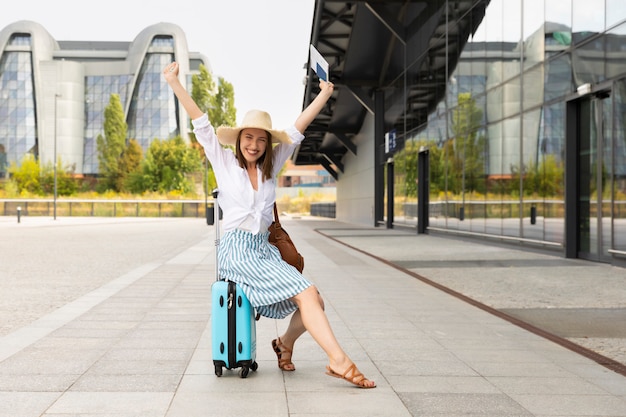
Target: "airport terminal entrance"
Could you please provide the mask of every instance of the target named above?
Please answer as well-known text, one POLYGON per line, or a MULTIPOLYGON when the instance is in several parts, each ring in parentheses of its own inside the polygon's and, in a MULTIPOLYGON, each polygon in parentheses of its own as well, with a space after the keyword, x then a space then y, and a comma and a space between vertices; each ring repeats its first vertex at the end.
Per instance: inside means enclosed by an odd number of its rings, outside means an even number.
POLYGON ((612 172, 610 164, 612 152, 612 109, 611 90, 607 88, 568 102, 568 126, 566 154, 566 196, 566 220, 566 256, 610 263, 611 231, 611 184, 608 173, 612 172))

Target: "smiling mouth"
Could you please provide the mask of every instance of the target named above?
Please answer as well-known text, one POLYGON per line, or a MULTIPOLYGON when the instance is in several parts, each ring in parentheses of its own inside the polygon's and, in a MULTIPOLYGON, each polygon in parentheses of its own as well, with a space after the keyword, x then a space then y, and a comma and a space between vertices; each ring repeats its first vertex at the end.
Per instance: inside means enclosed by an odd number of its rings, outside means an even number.
POLYGON ((246 149, 246 152, 249 157, 255 159, 259 157, 260 153, 258 150, 250 150, 246 149))

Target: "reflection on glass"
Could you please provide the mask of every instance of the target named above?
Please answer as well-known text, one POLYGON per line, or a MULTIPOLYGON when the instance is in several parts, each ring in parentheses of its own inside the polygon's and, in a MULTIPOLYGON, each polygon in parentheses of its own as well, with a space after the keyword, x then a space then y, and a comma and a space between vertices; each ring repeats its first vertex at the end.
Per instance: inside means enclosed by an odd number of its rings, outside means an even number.
POLYGON ((599 260, 608 257, 611 239, 610 216, 610 206, 611 192, 610 181, 607 180, 612 169, 611 159, 607 154, 607 148, 612 148, 611 124, 612 102, 609 95, 605 94, 583 100, 581 104, 579 155, 580 197, 579 205, 580 211, 579 231, 580 237, 580 255, 593 260, 599 260))
POLYGON ((490 2, 486 9, 484 17, 473 38, 473 42, 502 42, 504 39, 504 24, 503 20, 504 10, 504 0, 496 0, 490 2))
POLYGON ((571 33, 572 21, 572 4, 570 0, 565 1, 555 0, 547 0, 545 3, 545 21, 547 22, 559 24, 564 27, 567 27, 571 33))
POLYGON ((608 251, 611 247, 612 238, 611 235, 611 205, 612 199, 611 190, 612 190, 610 178, 614 168, 611 163, 610 151, 613 141, 611 121, 613 111, 612 106, 613 100, 607 95, 602 98, 598 98, 597 101, 601 101, 600 105, 602 114, 598 116, 601 120, 601 143, 599 144, 600 184, 598 203, 599 207, 598 214, 599 215, 598 226, 601 230, 599 238, 601 241, 600 252, 602 257, 606 259, 609 255, 608 251))
POLYGON ((543 87, 544 71, 543 65, 538 65, 524 72, 523 79, 523 91, 522 102, 524 109, 535 107, 543 103, 543 95, 544 91, 543 87))
MULTIPOLYGON (((612 78, 624 74, 626 71, 626 22, 607 33, 605 37, 606 43, 606 74, 607 78, 612 78)), ((626 10, 622 16, 626 17, 626 10)))
POLYGON ((548 102, 558 98, 563 97, 576 90, 572 80, 572 76, 570 54, 559 54, 556 58, 546 61, 544 70, 545 80, 543 85, 544 91, 544 100, 548 102))
POLYGON ((504 40, 520 44, 523 40, 522 25, 522 0, 506 0, 506 8, 502 17, 504 24, 504 40))
POLYGON ((579 43, 587 38, 603 31, 604 30, 605 12, 602 2, 586 0, 573 0, 572 26, 573 38, 574 43, 579 43))
POLYGON ((613 146, 611 151, 613 171, 611 176, 613 199, 612 216, 613 214, 613 249, 626 252, 626 80, 620 80, 615 86, 613 93, 614 107, 613 117, 614 135, 613 146))
MULTIPOLYGON (((505 118, 520 113, 521 93, 521 77, 510 78, 501 88, 503 93, 502 108, 502 117, 505 118)), ((518 63, 510 63, 513 65, 506 66, 510 69, 513 69, 519 65, 518 63)))
MULTIPOLYGON (((605 0, 606 8, 606 28, 608 29, 617 24, 624 21, 626 18, 626 2, 623 0, 605 0)), ((624 29, 622 29, 622 34, 624 33, 624 29)))
POLYGON ((532 66, 539 62, 543 61, 545 56, 544 51, 544 27, 545 23, 544 14, 544 0, 524 0, 523 5, 523 21, 524 25, 523 29, 524 51, 524 67, 532 66))
POLYGON ((595 38, 575 48, 572 53, 572 67, 575 85, 578 86, 587 83, 595 84, 604 80, 606 71, 605 49, 605 35, 595 38))
MULTIPOLYGON (((431 215, 430 226, 564 244, 564 204, 565 128, 566 100, 570 100, 579 85, 588 82, 596 84, 607 79, 626 75, 626 42, 622 41, 626 25, 614 24, 611 33, 602 35, 604 15, 598 2, 582 1, 531 0, 519 1, 498 0, 490 2, 484 18, 460 56, 447 85, 446 102, 438 103, 415 139, 416 145, 428 144, 430 151, 431 215), (591 13, 587 3, 593 3, 591 13)), ((610 107, 616 123, 609 126, 605 115, 604 135, 612 144, 612 149, 605 147, 602 152, 614 159, 612 170, 607 167, 607 182, 601 187, 603 220, 609 219, 614 211, 614 232, 602 230, 601 237, 612 236, 618 249, 626 250, 626 119, 626 83, 622 83, 614 95, 615 107, 610 107), (613 189, 614 199, 605 198, 608 189, 613 189)), ((402 170, 396 163, 396 182, 398 190, 409 175, 408 164, 402 170)), ((591 130, 595 122, 587 117, 588 142, 594 142, 591 130)), ((589 169, 587 182, 590 194, 594 193, 591 183, 597 180, 589 169)), ((587 245, 591 244, 591 229, 587 227, 587 245)), ((409 196, 407 182, 402 192, 409 196)), ((587 148, 587 159, 591 164, 590 152, 587 148)))

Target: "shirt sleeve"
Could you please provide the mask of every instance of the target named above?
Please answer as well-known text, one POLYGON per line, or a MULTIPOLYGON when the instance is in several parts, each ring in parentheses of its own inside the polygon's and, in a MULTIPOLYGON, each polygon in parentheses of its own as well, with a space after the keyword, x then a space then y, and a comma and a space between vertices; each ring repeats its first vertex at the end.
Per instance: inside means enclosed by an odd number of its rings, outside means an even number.
POLYGON ((222 147, 208 118, 206 113, 196 119, 192 120, 193 130, 197 140, 202 146, 206 155, 213 167, 217 176, 219 172, 224 171, 234 157, 233 152, 222 147))
POLYGON ((291 144, 281 143, 273 149, 274 153, 274 171, 273 175, 276 176, 286 161, 293 153, 296 148, 306 137, 294 127, 296 126, 291 126, 284 131, 289 135, 292 142, 291 144))

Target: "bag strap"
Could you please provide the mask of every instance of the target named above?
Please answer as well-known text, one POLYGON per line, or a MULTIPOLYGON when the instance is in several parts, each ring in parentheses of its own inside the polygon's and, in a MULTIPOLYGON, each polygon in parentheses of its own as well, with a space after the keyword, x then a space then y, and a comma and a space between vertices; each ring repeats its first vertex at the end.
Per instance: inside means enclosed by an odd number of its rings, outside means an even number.
POLYGON ((274 220, 277 225, 280 225, 276 201, 274 204, 274 220))

